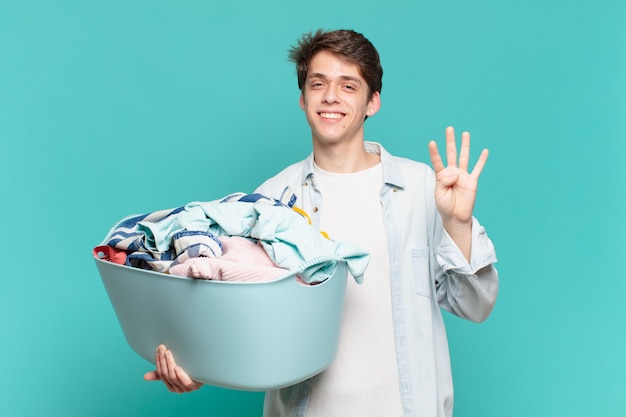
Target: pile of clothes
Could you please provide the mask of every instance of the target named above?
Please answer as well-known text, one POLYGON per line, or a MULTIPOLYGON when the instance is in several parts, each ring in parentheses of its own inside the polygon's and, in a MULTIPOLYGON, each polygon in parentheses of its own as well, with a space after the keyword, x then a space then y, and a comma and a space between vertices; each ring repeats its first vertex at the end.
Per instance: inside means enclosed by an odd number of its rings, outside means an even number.
POLYGON ((306 213, 294 206, 296 198, 287 188, 279 201, 260 194, 235 193, 218 200, 207 202, 192 202, 180 207, 124 218, 114 225, 102 243, 93 249, 93 253, 97 258, 123 265, 177 275, 204 279, 247 282, 271 281, 296 272, 301 281, 308 284, 319 284, 332 276, 339 262, 346 262, 348 270, 355 280, 360 283, 369 261, 369 254, 350 244, 333 240, 312 226, 306 213))

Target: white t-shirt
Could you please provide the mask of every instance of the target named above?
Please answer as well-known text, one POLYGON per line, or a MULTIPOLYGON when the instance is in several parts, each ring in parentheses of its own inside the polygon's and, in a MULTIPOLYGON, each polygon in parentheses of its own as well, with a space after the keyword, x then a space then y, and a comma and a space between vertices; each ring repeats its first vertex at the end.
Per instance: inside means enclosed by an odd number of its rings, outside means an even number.
POLYGON ((383 176, 381 163, 371 168, 357 173, 340 174, 324 171, 316 166, 314 172, 316 184, 322 195, 323 203, 320 213, 320 230, 327 232, 332 239, 351 243, 370 253, 370 262, 364 275, 363 284, 356 284, 352 278, 348 279, 337 357, 328 369, 314 379, 306 417, 402 417, 392 319, 388 251, 380 194, 383 176))

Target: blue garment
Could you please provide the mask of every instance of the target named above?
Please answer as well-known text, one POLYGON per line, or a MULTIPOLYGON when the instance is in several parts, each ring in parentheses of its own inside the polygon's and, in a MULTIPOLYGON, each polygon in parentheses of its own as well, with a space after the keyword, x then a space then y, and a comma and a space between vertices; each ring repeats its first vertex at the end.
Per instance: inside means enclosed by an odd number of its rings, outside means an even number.
POLYGON ((224 235, 248 237, 259 240, 272 261, 278 266, 298 273, 299 277, 307 283, 319 283, 329 278, 335 272, 338 262, 345 261, 350 272, 359 283, 369 261, 369 254, 350 244, 328 239, 309 223, 307 218, 290 208, 295 200, 289 189, 284 188, 278 199, 271 199, 257 193, 253 194, 235 193, 218 200, 207 202, 192 202, 182 207, 129 218, 117 224, 108 235, 103 244, 128 251, 127 265, 165 272, 171 267, 192 257, 204 256, 221 257, 221 243, 217 237, 224 235))
POLYGON ((209 232, 204 226, 187 224, 186 226, 180 226, 179 218, 185 218, 185 207, 179 207, 172 209, 161 210, 145 214, 128 216, 116 223, 101 244, 125 251, 127 255, 125 265, 134 267, 162 272, 167 272, 171 266, 181 263, 190 258, 202 256, 209 257, 219 257, 222 253, 222 245, 215 235, 209 232), (163 233, 152 231, 155 227, 161 232, 166 229, 170 232, 167 239, 162 238, 163 233))
MULTIPOLYGON (((434 201, 435 173, 425 164, 390 155, 377 143, 365 142, 365 151, 380 154, 383 171, 383 187, 381 191, 381 201, 388 243, 393 322, 401 401, 405 417, 447 417, 452 415, 453 401, 453 388, 448 343, 441 308, 463 318, 477 322, 485 320, 493 308, 498 290, 498 275, 493 265, 496 261, 495 250, 483 227, 474 218, 472 228, 471 261, 467 261, 457 246, 444 229, 434 201)), ((313 225, 318 226, 323 202, 313 174, 313 154, 306 159, 288 167, 261 185, 256 192, 269 196, 277 195, 288 186, 299 198, 295 204, 310 214, 313 225)), ((312 378, 297 385, 266 393, 264 411, 265 417, 301 417, 305 415, 310 394, 312 378)))

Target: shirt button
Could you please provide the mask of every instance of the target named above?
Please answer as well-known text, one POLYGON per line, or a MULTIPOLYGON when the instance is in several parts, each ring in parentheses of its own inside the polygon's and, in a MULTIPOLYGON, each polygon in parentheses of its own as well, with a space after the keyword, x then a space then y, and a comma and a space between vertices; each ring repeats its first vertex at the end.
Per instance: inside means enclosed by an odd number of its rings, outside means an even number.
POLYGON ((316 207, 315 208, 314 206, 313 211, 315 214, 318 210, 318 208, 316 207))

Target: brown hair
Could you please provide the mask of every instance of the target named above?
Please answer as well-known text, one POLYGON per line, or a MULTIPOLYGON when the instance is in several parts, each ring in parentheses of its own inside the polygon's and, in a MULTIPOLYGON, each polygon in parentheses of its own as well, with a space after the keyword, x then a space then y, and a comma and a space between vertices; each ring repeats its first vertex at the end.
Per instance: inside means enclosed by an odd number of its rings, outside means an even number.
POLYGON ((289 51, 289 60, 295 63, 299 90, 303 89, 308 72, 309 63, 315 54, 323 50, 327 50, 341 56, 349 62, 357 65, 360 73, 368 85, 370 96, 382 90, 382 78, 383 72, 378 52, 370 41, 361 34, 351 30, 324 31, 320 29, 313 33, 307 33, 303 35, 296 45, 292 46, 289 51))

